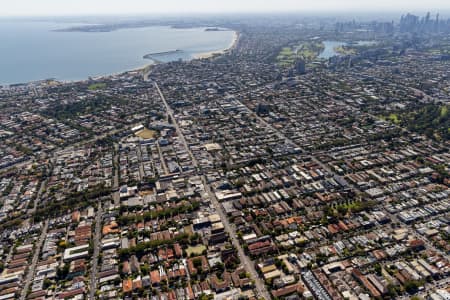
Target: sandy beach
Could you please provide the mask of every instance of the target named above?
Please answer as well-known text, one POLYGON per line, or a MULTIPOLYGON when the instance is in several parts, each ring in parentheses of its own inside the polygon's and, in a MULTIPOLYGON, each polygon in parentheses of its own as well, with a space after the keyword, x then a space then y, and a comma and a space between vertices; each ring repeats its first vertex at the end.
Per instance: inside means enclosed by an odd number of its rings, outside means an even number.
POLYGON ((200 53, 193 55, 194 59, 204 59, 209 58, 215 55, 218 55, 226 53, 228 51, 234 47, 235 47, 239 39, 239 35, 238 32, 234 31, 233 32, 233 39, 229 46, 225 49, 212 51, 208 52, 200 53))

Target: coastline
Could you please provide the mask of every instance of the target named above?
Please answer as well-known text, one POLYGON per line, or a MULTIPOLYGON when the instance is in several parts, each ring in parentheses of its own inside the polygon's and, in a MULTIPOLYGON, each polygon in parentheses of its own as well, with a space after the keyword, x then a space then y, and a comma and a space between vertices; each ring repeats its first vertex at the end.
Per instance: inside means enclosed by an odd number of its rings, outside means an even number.
POLYGON ((233 30, 233 39, 229 46, 227 48, 219 50, 215 50, 207 52, 199 53, 197 53, 193 55, 193 59, 207 59, 217 55, 221 55, 235 48, 239 40, 240 35, 239 32, 233 30))
MULTIPOLYGON (((220 50, 215 50, 207 52, 196 53, 191 56, 193 57, 187 61, 199 59, 207 59, 217 55, 221 55, 235 48, 239 40, 240 36, 238 31, 233 30, 233 38, 231 42, 228 47, 220 50)), ((165 62, 161 62, 152 58, 150 63, 144 65, 139 67, 123 71, 92 77, 92 79, 96 80, 104 78, 107 78, 111 76, 116 76, 127 73, 132 72, 143 72, 146 68, 160 64, 162 64, 165 62)), ((88 79, 83 79, 85 80, 81 80, 65 81, 66 82, 72 82, 85 81, 88 79)))
MULTIPOLYGON (((119 71, 111 73, 89 76, 85 78, 81 79, 63 79, 51 78, 35 80, 25 82, 11 83, 0 83, 0 88, 5 88, 10 87, 16 85, 24 86, 29 85, 39 84, 48 80, 49 80, 63 84, 68 83, 85 82, 89 80, 99 80, 122 75, 127 73, 138 72, 143 72, 147 68, 160 64, 165 63, 152 58, 149 62, 135 68, 119 71)), ((191 61, 199 59, 207 59, 216 56, 224 54, 236 47, 240 37, 240 33, 238 31, 230 29, 226 29, 233 32, 233 38, 227 48, 205 52, 196 53, 191 55, 191 58, 186 61, 191 61)))

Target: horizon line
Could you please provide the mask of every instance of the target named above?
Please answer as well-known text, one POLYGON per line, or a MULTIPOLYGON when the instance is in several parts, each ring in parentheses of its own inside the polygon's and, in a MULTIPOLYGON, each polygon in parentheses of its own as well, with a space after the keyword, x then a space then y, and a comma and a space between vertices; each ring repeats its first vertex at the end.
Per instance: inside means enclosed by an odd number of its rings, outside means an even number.
POLYGON ((192 16, 229 16, 238 14, 239 15, 286 15, 323 15, 336 16, 349 15, 353 14, 374 15, 384 13, 404 15, 410 13, 427 13, 429 12, 434 14, 439 13, 450 13, 450 8, 446 9, 427 9, 421 10, 417 9, 403 10, 391 10, 387 9, 369 10, 347 10, 340 9, 328 10, 316 10, 312 9, 308 10, 288 10, 266 11, 226 11, 222 12, 216 11, 206 11, 172 12, 141 12, 115 13, 111 12, 101 13, 74 13, 46 14, 0 14, 0 18, 47 18, 70 17, 154 17, 169 16, 169 17, 192 16))

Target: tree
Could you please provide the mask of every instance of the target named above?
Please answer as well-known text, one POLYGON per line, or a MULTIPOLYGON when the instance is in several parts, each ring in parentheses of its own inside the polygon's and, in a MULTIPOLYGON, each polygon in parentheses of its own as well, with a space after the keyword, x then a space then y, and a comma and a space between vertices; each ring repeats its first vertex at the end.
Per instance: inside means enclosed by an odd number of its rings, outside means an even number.
POLYGON ((382 272, 382 268, 380 264, 378 263, 377 262, 374 266, 375 271, 378 276, 381 276, 382 272))
POLYGON ((52 282, 49 278, 45 278, 43 282, 43 290, 46 290, 51 286, 52 282))
POLYGON ((218 262, 213 266, 219 270, 217 271, 223 272, 225 269, 225 267, 223 263, 219 262, 218 262))
POLYGON ((62 280, 66 278, 69 272, 70 265, 69 264, 65 264, 63 267, 64 268, 58 268, 57 271, 57 276, 59 280, 62 280))
POLYGON ((338 210, 339 214, 343 216, 346 215, 348 210, 346 206, 342 205, 337 207, 337 212, 338 210))
POLYGON ((200 268, 202 265, 202 261, 200 257, 197 257, 193 259, 192 262, 195 268, 200 268))
POLYGON ((419 282, 418 282, 414 280, 409 280, 405 282, 404 287, 406 291, 410 294, 413 294, 417 292, 420 285, 419 282))
POLYGON ((145 264, 140 267, 141 271, 144 276, 149 274, 150 272, 149 273, 149 268, 148 264, 145 264))
POLYGON ((199 296, 199 300, 210 300, 214 299, 214 296, 212 294, 208 295, 204 294, 202 294, 199 296))

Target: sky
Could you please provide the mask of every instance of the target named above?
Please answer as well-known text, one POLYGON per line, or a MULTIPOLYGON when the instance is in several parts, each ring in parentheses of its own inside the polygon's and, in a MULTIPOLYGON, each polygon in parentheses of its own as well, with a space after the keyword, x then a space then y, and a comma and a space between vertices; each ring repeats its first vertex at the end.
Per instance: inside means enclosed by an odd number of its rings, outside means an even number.
POLYGON ((45 16, 78 15, 155 14, 213 13, 255 12, 257 13, 266 12, 349 12, 392 11, 399 12, 430 11, 450 11, 450 0, 0 0, 0 16, 45 16))

